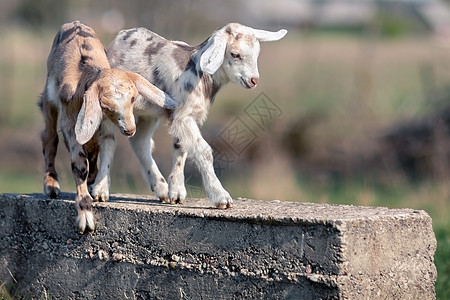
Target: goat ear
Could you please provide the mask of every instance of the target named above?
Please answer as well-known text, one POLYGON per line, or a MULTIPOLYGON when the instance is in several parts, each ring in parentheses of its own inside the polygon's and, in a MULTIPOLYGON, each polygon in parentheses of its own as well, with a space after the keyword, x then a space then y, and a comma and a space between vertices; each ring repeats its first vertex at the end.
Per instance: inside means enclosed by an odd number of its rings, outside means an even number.
POLYGON ((287 30, 286 29, 282 29, 276 32, 272 32, 263 30, 253 29, 256 39, 262 42, 276 41, 281 39, 282 38, 287 34, 287 30))
POLYGON ((102 112, 99 100, 98 93, 98 88, 96 84, 92 84, 90 88, 84 94, 82 106, 78 114, 76 123, 75 128, 75 133, 77 142, 83 145, 89 141, 93 136, 95 132, 98 128, 101 122, 102 118, 102 112))
POLYGON ((202 71, 212 75, 219 69, 223 62, 228 39, 227 38, 225 31, 221 30, 216 32, 209 38, 207 43, 204 47, 204 51, 201 55, 200 60, 200 67, 202 71))
POLYGON ((178 102, 177 102, 168 95, 158 88, 156 87, 143 77, 137 73, 127 72, 129 76, 134 83, 138 92, 146 99, 144 100, 163 108, 172 109, 178 106, 178 102))

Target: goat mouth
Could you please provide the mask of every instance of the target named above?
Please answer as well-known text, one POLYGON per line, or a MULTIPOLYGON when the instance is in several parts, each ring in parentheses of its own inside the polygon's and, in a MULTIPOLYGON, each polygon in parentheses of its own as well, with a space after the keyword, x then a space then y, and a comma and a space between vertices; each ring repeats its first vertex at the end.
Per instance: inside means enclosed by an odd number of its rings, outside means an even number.
POLYGON ((246 80, 242 77, 240 79, 243 86, 247 88, 248 89, 252 89, 253 87, 248 84, 246 80))

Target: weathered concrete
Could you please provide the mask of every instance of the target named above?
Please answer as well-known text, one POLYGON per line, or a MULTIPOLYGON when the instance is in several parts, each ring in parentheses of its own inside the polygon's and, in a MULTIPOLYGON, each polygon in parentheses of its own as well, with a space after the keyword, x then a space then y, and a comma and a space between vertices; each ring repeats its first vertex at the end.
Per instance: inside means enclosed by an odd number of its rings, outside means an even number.
POLYGON ((74 225, 75 215, 74 194, 63 193, 60 200, 47 200, 41 194, 24 195, 0 194, 0 278, 9 286, 14 285, 18 295, 35 298, 48 295, 52 298, 70 299, 87 298, 107 299, 146 298, 171 299, 229 299, 250 298, 285 299, 435 299, 434 287, 436 271, 433 261, 436 244, 430 217, 423 211, 413 210, 281 202, 277 201, 267 202, 239 199, 232 210, 210 209, 206 199, 188 199, 182 207, 163 204, 144 196, 115 194, 108 203, 97 203, 94 208, 97 228, 94 234, 78 235, 74 225))

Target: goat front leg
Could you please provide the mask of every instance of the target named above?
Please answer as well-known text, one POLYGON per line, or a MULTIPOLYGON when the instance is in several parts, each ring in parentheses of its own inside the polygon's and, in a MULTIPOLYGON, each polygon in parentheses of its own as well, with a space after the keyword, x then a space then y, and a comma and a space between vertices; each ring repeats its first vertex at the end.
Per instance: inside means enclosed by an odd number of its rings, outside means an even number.
POLYGON ((68 128, 62 124, 62 129, 66 144, 70 153, 72 172, 76 183, 77 195, 75 201, 77 212, 76 224, 80 233, 84 233, 85 231, 90 232, 94 231, 95 227, 92 209, 92 198, 88 192, 87 181, 89 170, 88 160, 82 146, 76 141, 73 127, 68 128))
POLYGON ((206 193, 210 200, 211 205, 220 208, 231 208, 233 201, 229 193, 225 190, 214 172, 212 149, 204 139, 201 134, 198 126, 194 119, 190 117, 187 117, 174 121, 171 127, 171 132, 179 141, 182 150, 188 153, 188 156, 191 157, 201 174, 206 193))
POLYGON ((184 179, 184 169, 187 153, 182 150, 180 142, 178 138, 174 138, 173 142, 172 153, 172 168, 171 173, 169 176, 168 184, 169 186, 169 197, 172 204, 182 204, 186 197, 187 193, 185 186, 184 179))
POLYGON ((135 135, 129 139, 133 150, 135 153, 140 163, 140 169, 143 177, 152 191, 155 192, 156 197, 160 199, 161 202, 169 202, 168 193, 168 185, 166 181, 159 170, 157 165, 152 156, 152 152, 154 144, 152 137, 154 132, 159 124, 159 120, 151 117, 139 117, 137 120, 135 135))
POLYGON ((99 201, 103 202, 109 199, 110 175, 110 168, 113 158, 115 151, 116 145, 116 141, 114 133, 114 125, 106 119, 102 124, 99 130, 98 140, 99 146, 99 159, 100 161, 97 176, 95 177, 95 181, 90 187, 90 193, 94 199, 94 201, 99 201))

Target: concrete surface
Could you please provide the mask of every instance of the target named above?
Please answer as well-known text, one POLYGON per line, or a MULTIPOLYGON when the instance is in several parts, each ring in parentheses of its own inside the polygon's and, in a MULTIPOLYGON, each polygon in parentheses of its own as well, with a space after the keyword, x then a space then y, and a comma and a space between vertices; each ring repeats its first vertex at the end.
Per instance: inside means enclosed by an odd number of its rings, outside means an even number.
POLYGON ((21 195, 0 193, 0 280, 12 295, 34 299, 217 299, 263 298, 268 299, 435 299, 434 285, 437 273, 433 261, 436 245, 431 219, 426 212, 416 210, 301 203, 239 199, 235 201, 234 208, 227 210, 211 209, 207 199, 189 199, 181 206, 162 204, 148 196, 114 194, 109 202, 95 204, 96 231, 92 234, 79 235, 74 225, 75 217, 74 194, 63 193, 59 200, 50 200, 39 194, 21 195))

